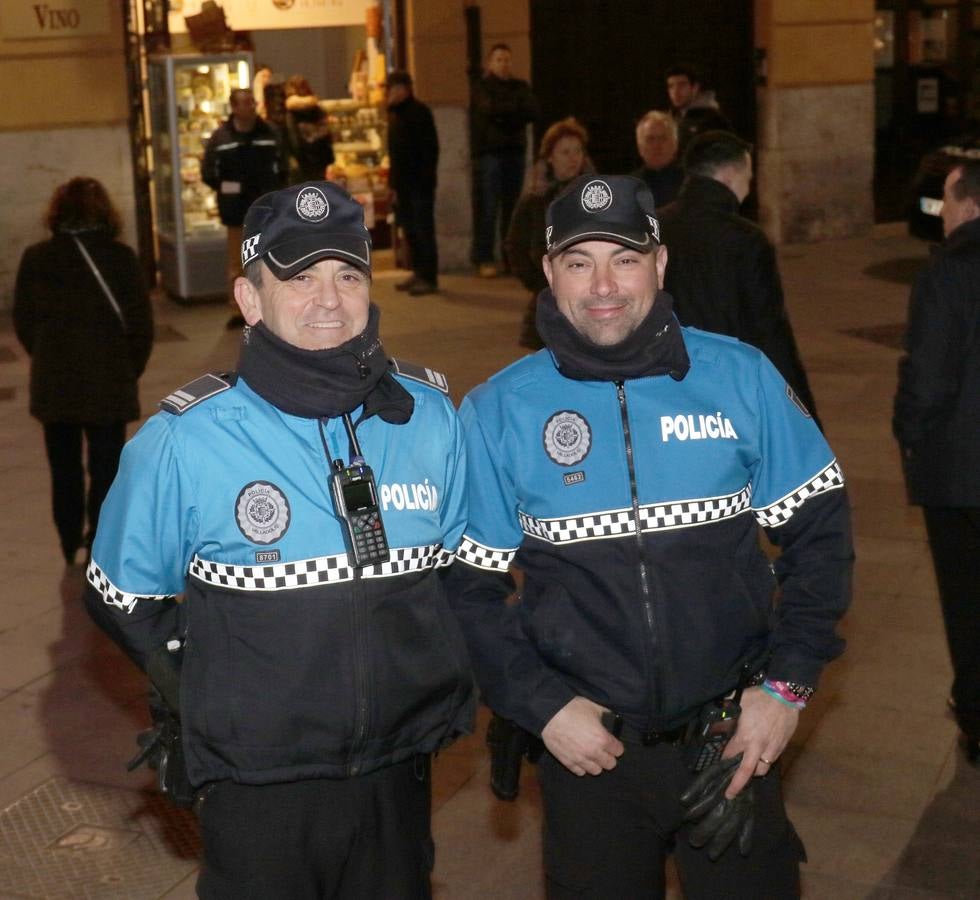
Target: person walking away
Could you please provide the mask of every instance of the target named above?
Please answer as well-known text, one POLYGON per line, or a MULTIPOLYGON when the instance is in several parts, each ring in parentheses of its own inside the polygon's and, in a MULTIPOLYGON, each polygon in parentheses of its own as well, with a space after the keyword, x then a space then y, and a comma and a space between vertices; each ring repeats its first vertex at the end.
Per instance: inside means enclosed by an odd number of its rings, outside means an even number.
POLYGON ((894 406, 893 429, 899 444, 910 503, 922 506, 954 674, 950 699, 968 761, 980 766, 980 573, 977 563, 980 558, 980 161, 968 160, 956 166, 945 179, 941 214, 945 239, 916 281, 911 294, 904 356, 900 359, 898 386, 894 406))
POLYGON ((281 151, 277 135, 272 126, 259 117, 253 92, 246 89, 234 89, 230 96, 231 112, 228 119, 212 133, 206 146, 202 169, 203 181, 216 192, 220 219, 225 227, 227 236, 226 269, 228 300, 233 312, 227 323, 228 328, 241 327, 244 323, 234 297, 234 282, 241 273, 241 239, 244 216, 251 203, 263 194, 282 186, 285 177, 280 165, 281 151))
POLYGON ((692 141, 684 160, 686 179, 676 200, 658 212, 663 240, 672 249, 664 286, 674 299, 674 310, 681 324, 732 336, 761 349, 789 384, 804 407, 816 418, 815 403, 786 309, 775 250, 762 229, 738 213, 750 191, 752 176, 751 145, 729 132, 712 131, 701 134, 692 141))
POLYGON ((389 182, 395 197, 396 223, 404 232, 411 256, 412 276, 396 285, 397 289, 407 291, 410 296, 423 296, 437 291, 438 259, 434 214, 439 148, 438 136, 431 110, 414 96, 412 77, 405 71, 394 71, 387 77, 388 139, 390 166, 389 182))
POLYGON ((76 176, 53 191, 44 220, 51 237, 25 249, 17 271, 14 290, 13 321, 16 336, 30 359, 30 412, 42 424, 50 473, 53 516, 65 565, 74 566, 79 549, 89 550, 97 528, 103 500, 115 476, 128 422, 139 418, 138 381, 148 363, 153 341, 153 310, 136 253, 118 240, 121 220, 103 184, 92 178, 76 176))
POLYGON ((544 809, 544 856, 549 900, 664 897, 664 857, 674 852, 687 900, 796 898, 803 848, 781 799, 779 761, 826 664, 844 648, 835 626, 847 607, 853 555, 843 473, 813 420, 789 397, 784 380, 757 349, 720 336, 680 327, 662 285, 669 256, 659 240, 652 194, 631 176, 585 175, 572 182, 547 210, 546 290, 539 299, 537 325, 546 349, 519 360, 467 395, 459 409, 467 437, 469 517, 448 586, 470 648, 481 691, 491 709, 543 739, 546 750, 537 764, 544 809), (525 573, 520 602, 508 603, 510 564, 525 573), (759 545, 760 527, 782 551, 772 567, 759 545))
POLYGON ((548 285, 540 264, 546 250, 545 231, 545 212, 552 201, 575 177, 593 168, 587 154, 588 131, 572 116, 551 125, 543 136, 529 186, 522 194, 514 211, 505 241, 506 253, 513 273, 531 293, 523 324, 520 342, 522 346, 536 350, 543 346, 535 328, 536 297, 548 285))
POLYGON ((526 148, 526 126, 538 118, 538 104, 527 82, 512 76, 512 51, 507 44, 499 43, 493 46, 488 54, 485 73, 471 85, 471 148, 479 186, 478 219, 475 225, 475 254, 478 274, 482 277, 493 277, 499 274, 494 255, 498 226, 503 241, 523 185, 526 148))

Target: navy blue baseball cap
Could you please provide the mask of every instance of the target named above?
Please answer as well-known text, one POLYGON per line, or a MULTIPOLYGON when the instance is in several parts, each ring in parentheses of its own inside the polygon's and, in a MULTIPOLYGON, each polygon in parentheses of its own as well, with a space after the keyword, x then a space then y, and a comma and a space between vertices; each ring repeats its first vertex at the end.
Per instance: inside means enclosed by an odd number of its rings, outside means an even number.
POLYGON ((369 273, 371 265, 371 236, 364 223, 363 208, 342 188, 330 181, 308 182, 265 194, 251 204, 244 219, 241 251, 242 267, 256 259, 262 259, 278 280, 286 280, 324 258, 342 259, 369 273))
POLYGON ((574 244, 589 240, 607 241, 631 247, 645 253, 653 250, 660 242, 660 227, 655 215, 654 197, 644 182, 632 176, 583 175, 572 181, 557 199, 549 205, 546 215, 546 243, 548 256, 553 257, 574 244))

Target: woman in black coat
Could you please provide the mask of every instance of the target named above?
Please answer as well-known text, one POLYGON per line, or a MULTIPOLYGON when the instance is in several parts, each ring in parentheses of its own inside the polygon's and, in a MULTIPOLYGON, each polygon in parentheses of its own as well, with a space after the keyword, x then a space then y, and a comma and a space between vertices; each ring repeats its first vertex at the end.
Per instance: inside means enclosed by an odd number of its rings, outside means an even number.
POLYGON ((116 473, 128 422, 139 418, 137 382, 147 363, 153 340, 152 308, 135 253, 117 240, 121 222, 102 184, 92 178, 74 178, 54 191, 45 219, 52 238, 25 249, 16 277, 13 316, 16 335, 31 359, 30 412, 42 422, 52 481, 53 514, 65 561, 72 566, 78 548, 91 546, 103 500, 116 473), (87 448, 88 491, 86 495, 82 449, 83 437, 87 448))

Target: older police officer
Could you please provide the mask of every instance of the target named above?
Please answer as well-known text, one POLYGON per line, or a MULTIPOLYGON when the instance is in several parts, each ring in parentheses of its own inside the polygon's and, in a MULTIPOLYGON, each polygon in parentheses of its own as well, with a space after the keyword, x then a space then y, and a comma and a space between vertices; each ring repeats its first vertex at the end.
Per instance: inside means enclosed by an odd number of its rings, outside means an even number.
POLYGON ((139 665, 157 672, 159 656, 182 646, 179 705, 189 781, 200 790, 204 861, 197 890, 205 898, 415 898, 428 896, 432 855, 428 755, 472 727, 472 681, 463 638, 446 603, 438 570, 451 562, 465 523, 463 435, 442 377, 388 360, 378 333, 379 311, 371 302, 371 245, 359 204, 336 185, 318 181, 271 193, 254 202, 245 219, 242 249, 245 275, 234 286, 247 325, 237 375, 205 375, 171 394, 125 449, 120 472, 106 502, 88 573, 88 609, 139 665))
POLYGON ((545 808, 545 862, 549 897, 662 897, 664 858, 674 841, 685 897, 794 897, 803 849, 782 807, 777 763, 826 662, 843 650, 834 626, 848 604, 852 554, 848 510, 840 467, 806 409, 760 351, 729 338, 680 327, 662 285, 667 260, 649 191, 634 177, 582 176, 548 210, 544 269, 550 288, 539 296, 537 325, 547 348, 504 369, 466 397, 460 411, 467 434, 470 516, 452 575, 454 596, 483 693, 494 710, 542 737, 547 749, 538 768, 545 808), (526 573, 522 601, 508 606, 506 573, 512 563, 526 573), (722 762, 711 758, 737 711, 731 692, 741 690, 740 717, 722 762), (783 550, 773 569, 759 546, 759 527, 783 550))

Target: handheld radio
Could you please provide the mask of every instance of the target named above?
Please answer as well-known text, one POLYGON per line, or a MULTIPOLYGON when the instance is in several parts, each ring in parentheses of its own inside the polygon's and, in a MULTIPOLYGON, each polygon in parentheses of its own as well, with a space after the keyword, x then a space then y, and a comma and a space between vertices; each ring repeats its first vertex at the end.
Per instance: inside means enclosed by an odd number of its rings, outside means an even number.
POLYGON ((686 748, 686 761, 689 769, 695 773, 718 761, 737 727, 741 707, 735 698, 725 698, 718 701, 714 701, 704 707, 696 721, 696 729, 686 748))
POLYGON ((364 463, 362 457, 355 457, 349 466, 343 466, 340 460, 334 460, 334 470, 331 475, 331 484, 336 512, 344 525, 349 548, 354 566, 362 567, 389 560, 389 549, 378 503, 374 477, 371 468, 364 463))
POLYGON ((750 669, 747 663, 743 668, 736 689, 732 695, 715 700, 704 706, 696 720, 685 749, 685 761, 692 772, 699 772, 720 759, 728 743, 736 731, 741 710, 740 703, 744 688, 752 681, 749 677, 750 669))
POLYGON ((350 464, 345 466, 339 458, 332 462, 331 487, 335 511, 343 524, 349 555, 354 566, 364 567, 389 561, 389 548, 378 502, 378 495, 372 469, 366 463, 361 453, 349 415, 345 414, 343 418, 351 443, 353 454, 350 464))

